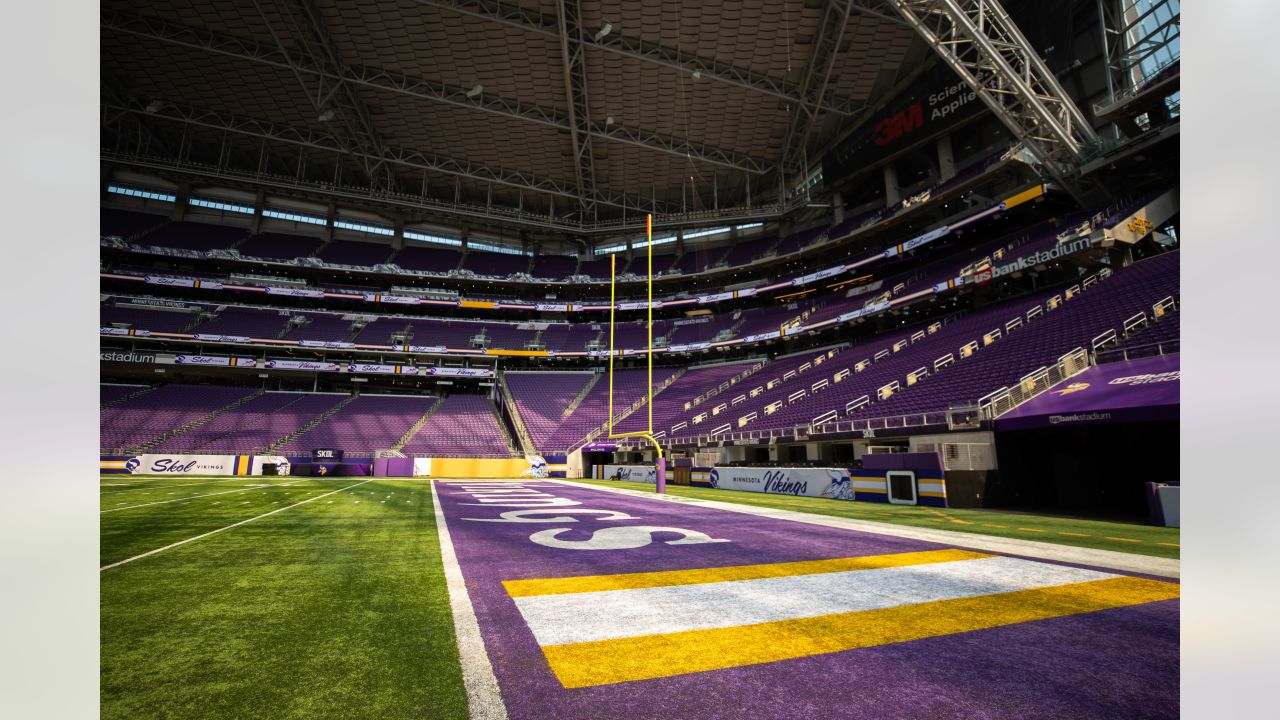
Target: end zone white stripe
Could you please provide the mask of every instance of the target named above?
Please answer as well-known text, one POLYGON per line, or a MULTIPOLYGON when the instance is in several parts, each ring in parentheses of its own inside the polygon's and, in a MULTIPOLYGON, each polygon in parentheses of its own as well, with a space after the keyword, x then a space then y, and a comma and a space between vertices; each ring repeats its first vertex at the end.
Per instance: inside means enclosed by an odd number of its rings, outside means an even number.
POLYGON ((343 491, 373 481, 366 480, 281 508, 190 538, 159 548, 141 554, 115 563, 100 567, 100 572, 109 569, 195 541, 251 522, 343 491))
POLYGON ((449 596, 465 689, 467 694, 471 720, 507 720, 507 712, 491 665, 458 561, 437 492, 434 480, 431 489, 443 569, 449 596))

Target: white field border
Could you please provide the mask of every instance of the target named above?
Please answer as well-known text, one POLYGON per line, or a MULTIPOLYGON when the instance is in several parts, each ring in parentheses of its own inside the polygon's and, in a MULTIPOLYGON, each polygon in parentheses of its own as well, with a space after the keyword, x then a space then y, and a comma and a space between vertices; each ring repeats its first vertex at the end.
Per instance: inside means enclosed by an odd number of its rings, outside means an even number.
POLYGON ((973 533, 914 527, 740 504, 729 502, 679 496, 659 495, 653 492, 586 484, 569 480, 548 478, 549 481, 576 487, 661 501, 729 511, 821 526, 906 538, 958 547, 1059 562, 1077 564, 1176 579, 1180 577, 1180 561, 1175 559, 1009 538, 973 533))
POLYGON ((100 567, 100 572, 108 570, 194 541, 241 526, 259 519, 285 511, 372 481, 366 480, 333 491, 312 497, 294 504, 277 509, 197 536, 176 542, 166 546, 148 551, 121 561, 100 567))
POLYGON ((102 510, 101 509, 100 514, 128 510, 137 508, 201 498, 234 493, 241 493, 273 488, 286 487, 302 481, 300 479, 286 483, 276 484, 270 484, 263 487, 241 488, 213 493, 176 498, 102 510))
POLYGON ((444 574, 449 597, 465 690, 467 694, 471 720, 507 720, 507 712, 484 643, 475 613, 454 548, 436 488, 436 483, 432 481, 431 490, 444 574))

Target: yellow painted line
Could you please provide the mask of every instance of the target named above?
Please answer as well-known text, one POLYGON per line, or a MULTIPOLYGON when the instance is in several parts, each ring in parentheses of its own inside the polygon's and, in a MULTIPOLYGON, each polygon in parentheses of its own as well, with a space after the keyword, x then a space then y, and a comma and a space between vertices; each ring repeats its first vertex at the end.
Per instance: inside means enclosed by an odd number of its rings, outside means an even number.
POLYGON ((1142 540, 1128 538, 1112 537, 1107 536, 1105 539, 1116 541, 1135 543, 1142 543, 1142 540))
POLYGON ((651 635, 544 647, 543 652, 555 674, 565 688, 587 687, 771 662, 952 634, 1176 598, 1180 596, 1178 584, 1138 578, 1124 577, 1021 591, 742 626, 651 635))
POLYGON ((970 524, 972 523, 954 518, 936 509, 927 507, 920 507, 925 511, 941 518, 946 521, 958 524, 970 524))
POLYGON ((1180 545, 1176 543, 1166 543, 1160 542, 1162 543, 1156 543, 1159 545, 1177 548, 1180 548, 1180 545))
POLYGON ((1041 529, 1033 528, 1019 527, 1018 530, 1032 532, 1046 532, 1041 529))
POLYGON ((984 523, 985 528, 986 527, 1007 528, 1007 526, 998 524, 984 523))
POLYGON ((1057 534, 1069 536, 1080 537, 1089 537, 1089 535, 1081 533, 1070 532, 1064 531, 1058 531, 1057 534))
POLYGON ((887 568, 985 558, 991 555, 955 549, 939 550, 770 564, 731 566, 714 568, 541 579, 509 580, 502 583, 511 597, 521 597, 685 585, 795 576, 801 575, 887 568))

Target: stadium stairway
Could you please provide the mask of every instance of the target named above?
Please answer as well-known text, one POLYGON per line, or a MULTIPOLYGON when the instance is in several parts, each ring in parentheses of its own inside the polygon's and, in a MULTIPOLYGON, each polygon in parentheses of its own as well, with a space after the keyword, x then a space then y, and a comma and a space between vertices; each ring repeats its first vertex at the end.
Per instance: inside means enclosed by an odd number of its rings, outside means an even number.
POLYGON ((442 396, 412 425, 390 449, 398 452, 402 450, 405 445, 413 439, 444 401, 442 396))
POLYGON ((515 430, 521 450, 526 454, 539 452, 522 418, 506 381, 506 376, 504 372, 498 376, 498 388, 502 398, 502 406, 508 419, 515 430))
POLYGON ((177 436, 204 425, 222 415, 264 394, 265 389, 260 389, 255 392, 245 396, 200 418, 127 450, 127 454, 137 454, 177 436))
POLYGON ((345 397, 339 402, 295 431, 272 443, 266 448, 265 453, 272 454, 299 436, 312 429, 328 419, 352 402, 357 396, 353 394, 345 397))
POLYGON ((129 401, 146 393, 153 391, 155 388, 151 386, 139 386, 136 390, 120 396, 108 402, 105 402, 100 405, 100 410, 110 408, 129 401))

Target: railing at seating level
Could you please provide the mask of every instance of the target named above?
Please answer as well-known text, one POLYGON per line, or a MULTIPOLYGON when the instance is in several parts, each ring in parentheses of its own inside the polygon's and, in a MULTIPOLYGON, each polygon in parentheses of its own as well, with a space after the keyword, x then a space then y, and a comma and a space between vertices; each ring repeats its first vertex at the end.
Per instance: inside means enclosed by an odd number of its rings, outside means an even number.
POLYGON ((1089 367, 1089 353, 1081 346, 1060 357, 1054 365, 1040 368, 1023 376, 1016 386, 1002 388, 989 394, 978 401, 979 410, 983 419, 994 419, 1008 412, 1066 379, 1078 374, 1089 367))
POLYGON ((1095 364, 1099 365, 1164 355, 1180 353, 1180 339, 1172 339, 1160 342, 1144 344, 1131 347, 1097 351, 1095 355, 1095 364))

